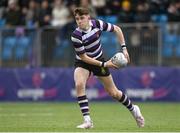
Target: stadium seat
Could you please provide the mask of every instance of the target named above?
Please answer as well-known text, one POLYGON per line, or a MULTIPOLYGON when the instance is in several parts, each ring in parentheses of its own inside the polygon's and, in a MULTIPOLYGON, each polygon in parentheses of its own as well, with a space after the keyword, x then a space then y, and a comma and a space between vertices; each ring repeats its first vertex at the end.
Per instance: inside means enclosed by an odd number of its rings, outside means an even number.
POLYGON ((170 45, 176 46, 178 42, 178 38, 177 35, 173 34, 166 34, 164 40, 164 42, 167 46, 167 44, 170 45))
POLYGON ((177 58, 178 57, 180 57, 180 36, 177 36, 178 40, 177 39, 177 44, 175 50, 177 58))
POLYGON ((161 15, 153 15, 151 16, 151 20, 154 22, 160 23, 164 23, 167 22, 168 18, 167 15, 163 14, 159 14, 161 15))
POLYGON ((109 58, 113 56, 114 55, 117 48, 116 45, 117 47, 117 40, 115 36, 114 38, 114 35, 110 33, 104 33, 101 38, 102 46, 106 54, 109 58))
POLYGON ((101 42, 102 44, 106 44, 108 41, 108 39, 106 33, 103 33, 102 37, 101 35, 101 42))
POLYGON ((103 21, 106 21, 106 17, 104 16, 98 16, 97 19, 99 19, 103 21))
POLYGON ((5 19, 0 19, 0 28, 4 26, 5 26, 6 22, 5 19))
POLYGON ((13 48, 15 45, 16 41, 15 37, 8 37, 4 39, 4 47, 6 47, 13 48))
POLYGON ((28 37, 20 37, 22 38, 17 38, 16 45, 15 54, 15 58, 18 59, 22 59, 26 57, 27 56, 25 56, 27 51, 28 51, 30 43, 30 41, 28 37))
POLYGON ((98 16, 97 19, 99 19, 103 21, 115 24, 119 21, 118 20, 117 16, 111 15, 109 16, 98 16))
MULTIPOLYGON (((177 35, 173 34, 166 33, 168 34, 165 34, 164 38, 163 41, 164 39, 163 46, 163 56, 165 57, 169 57, 173 56, 173 49, 177 47, 178 42, 178 38, 177 35)), ((176 53, 177 54, 178 54, 177 50, 176 53)))
POLYGON ((2 53, 2 59, 4 60, 8 60, 12 58, 13 49, 15 46, 16 41, 14 37, 8 37, 4 39, 4 41, 2 53))
POLYGON ((164 45, 166 46, 163 46, 163 51, 162 52, 164 57, 172 57, 173 55, 173 50, 172 46, 168 45, 164 45))
POLYGON ((66 54, 66 49, 67 49, 69 45, 69 41, 67 40, 62 41, 59 45, 58 45, 54 48, 53 57, 53 58, 58 59, 64 57, 65 52, 66 54))
POLYGON ((4 48, 2 52, 2 58, 3 60, 7 60, 11 59, 12 55, 12 49, 8 48, 4 48))
POLYGON ((180 44, 176 47, 175 52, 176 50, 176 56, 179 57, 180 57, 180 44))
POLYGON ((115 24, 119 21, 118 20, 117 16, 106 16, 106 17, 105 21, 110 23, 115 24))

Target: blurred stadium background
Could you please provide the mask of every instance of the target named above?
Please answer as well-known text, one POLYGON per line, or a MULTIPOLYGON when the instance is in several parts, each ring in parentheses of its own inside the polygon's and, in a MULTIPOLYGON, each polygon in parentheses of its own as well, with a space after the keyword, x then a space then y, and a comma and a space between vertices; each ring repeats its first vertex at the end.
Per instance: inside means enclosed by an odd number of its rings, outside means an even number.
MULTIPOLYGON (((0 131, 75 131, 74 128, 78 121, 80 115, 76 106, 76 101, 73 77, 74 51, 70 39, 71 32, 76 28, 72 13, 76 6, 83 6, 90 9, 92 17, 96 18, 119 25, 123 30, 131 60, 131 63, 125 68, 118 70, 111 70, 115 83, 135 102, 140 102, 147 121, 151 121, 145 129, 141 131, 180 131, 180 117, 180 56, 180 0, 63 0, 1 0, 0 3, 0 103, 0 131), (72 112, 78 114, 77 118, 69 112, 69 107, 72 112), (68 118, 75 118, 67 125, 68 118), (27 117, 31 117, 26 121, 23 119, 27 117), (151 116, 150 113, 159 113, 151 116), (50 123, 43 122, 42 118, 50 123), (172 110, 169 112, 163 112, 166 110, 172 110), (74 108, 78 112, 72 111, 74 108), (57 116, 60 120, 55 120, 57 116), (22 119, 22 123, 17 122, 22 119), (57 121, 62 124, 57 125, 57 121), (166 121, 162 119, 166 117, 166 121), (157 118, 159 121, 153 120, 157 118), (16 120, 16 124, 12 122, 16 120), (46 108, 45 111, 41 109, 46 108)), ((92 131, 140 131, 132 125, 131 120, 125 118, 118 123, 123 124, 117 127, 113 126, 110 121, 102 120, 102 116, 95 111, 96 109, 104 113, 105 116, 110 116, 114 110, 105 111, 103 110, 116 108, 111 102, 112 100, 106 93, 96 77, 91 76, 87 84, 87 94, 90 101, 95 101, 94 110, 92 107, 92 112, 101 117, 99 119, 94 116, 97 123, 97 130, 92 131), (123 125, 124 122, 129 124, 123 125)), ((121 49, 115 37, 112 33, 103 33, 102 42, 106 58, 111 58, 115 53, 121 49)), ((115 113, 115 118, 108 117, 110 120, 118 117, 118 113, 115 113)))

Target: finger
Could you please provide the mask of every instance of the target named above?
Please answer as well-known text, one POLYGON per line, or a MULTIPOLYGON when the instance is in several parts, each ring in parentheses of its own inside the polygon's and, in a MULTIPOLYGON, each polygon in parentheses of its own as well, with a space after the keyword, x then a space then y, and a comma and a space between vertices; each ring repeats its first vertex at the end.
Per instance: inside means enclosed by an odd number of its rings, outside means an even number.
POLYGON ((127 56, 125 56, 128 61, 128 63, 130 63, 130 59, 128 54, 125 55, 127 56))
POLYGON ((113 63, 113 68, 118 69, 118 66, 114 64, 113 63))
POLYGON ((128 54, 128 57, 127 55, 128 63, 130 63, 130 58, 128 54))
POLYGON ((128 61, 130 64, 130 57, 128 57, 128 61))

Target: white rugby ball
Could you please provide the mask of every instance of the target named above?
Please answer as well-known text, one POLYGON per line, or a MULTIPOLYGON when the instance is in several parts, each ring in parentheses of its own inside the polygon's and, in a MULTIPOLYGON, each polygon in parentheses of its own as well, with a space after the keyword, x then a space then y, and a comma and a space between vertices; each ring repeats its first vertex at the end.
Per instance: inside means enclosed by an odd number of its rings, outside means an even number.
POLYGON ((111 59, 112 63, 114 64, 120 68, 121 67, 123 67, 127 65, 128 61, 122 52, 119 52, 115 54, 111 59))

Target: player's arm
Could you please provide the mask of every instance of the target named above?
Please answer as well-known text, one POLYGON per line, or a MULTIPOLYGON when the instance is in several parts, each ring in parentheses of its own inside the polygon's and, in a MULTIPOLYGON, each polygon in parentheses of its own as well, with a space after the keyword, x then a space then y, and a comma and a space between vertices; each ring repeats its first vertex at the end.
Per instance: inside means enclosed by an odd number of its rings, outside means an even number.
POLYGON ((116 34, 118 41, 120 44, 122 48, 123 52, 125 56, 128 60, 129 63, 130 61, 129 54, 128 53, 125 42, 124 36, 122 31, 120 27, 116 25, 112 25, 114 26, 114 33, 116 34))
POLYGON ((115 68, 119 68, 111 62, 105 62, 99 61, 95 59, 90 57, 85 53, 82 54, 81 54, 78 56, 82 59, 81 60, 89 64, 98 66, 103 67, 115 68))
POLYGON ((110 23, 105 22, 101 20, 96 20, 95 22, 97 27, 102 31, 110 32, 114 32, 116 35, 118 40, 121 45, 122 49, 123 47, 123 52, 128 61, 129 63, 130 61, 129 55, 125 44, 125 41, 122 30, 121 29, 121 28, 116 25, 114 25, 110 23))

